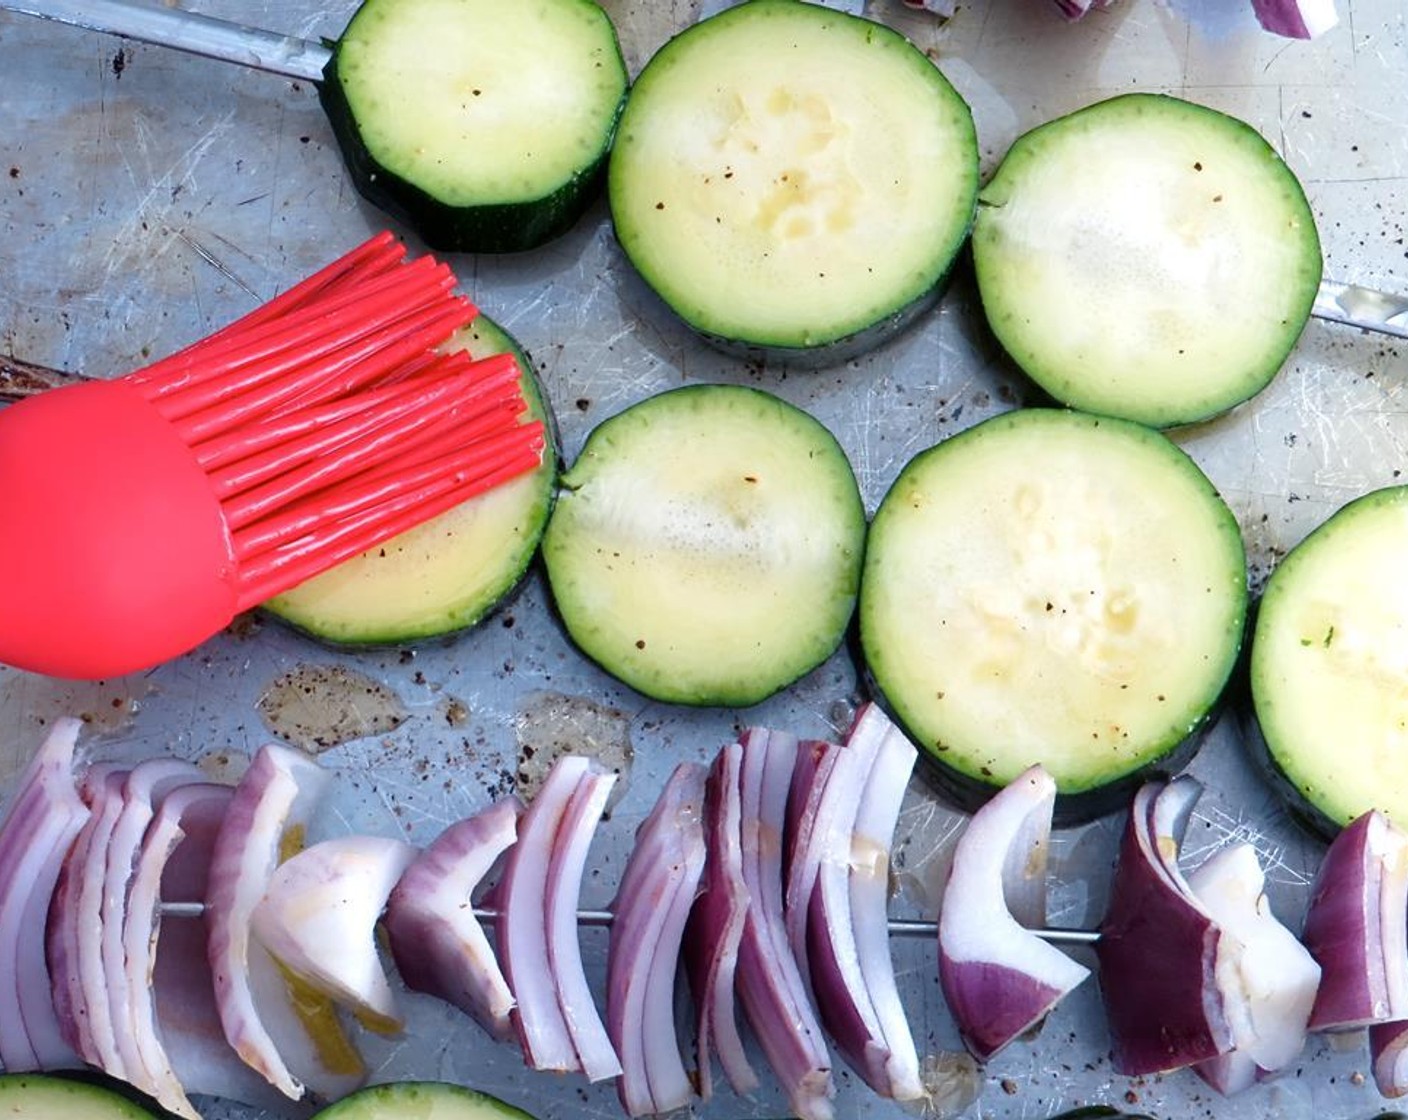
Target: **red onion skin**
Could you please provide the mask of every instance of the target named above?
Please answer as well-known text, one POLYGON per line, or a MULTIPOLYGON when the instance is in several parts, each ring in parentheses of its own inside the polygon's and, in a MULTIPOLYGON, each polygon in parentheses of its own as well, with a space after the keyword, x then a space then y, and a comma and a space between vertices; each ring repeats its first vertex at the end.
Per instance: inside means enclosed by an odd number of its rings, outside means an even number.
POLYGON ((742 1096, 753 1093, 760 1083, 748 1060, 739 1027, 736 993, 736 967, 750 900, 742 869, 740 772, 743 747, 735 742, 722 748, 710 768, 705 786, 704 821, 706 856, 700 888, 685 931, 684 960, 697 1014, 697 1033, 699 1092, 704 1101, 712 1097, 712 1059, 715 1051, 731 1087, 742 1096))
POLYGON ((1408 1019, 1387 1022, 1375 1023, 1368 1028, 1368 1040, 1375 1085, 1381 1095, 1387 1098, 1396 1099, 1408 1093, 1408 1019))
POLYGON ((558 832, 554 837, 548 881, 546 914, 549 958, 563 1015, 583 1072, 592 1082, 617 1077, 621 1072, 621 1065, 595 1003, 585 972, 581 955, 577 911, 589 844, 608 800, 615 776, 593 768, 579 780, 566 808, 558 832))
POLYGON ((1250 0, 1256 18, 1263 29, 1283 37, 1305 40, 1313 38, 1328 27, 1312 28, 1308 23, 1302 4, 1296 0, 1250 0))
POLYGON ((1159 836, 1147 848, 1141 841, 1141 829, 1148 830, 1154 788, 1147 786, 1138 793, 1123 836, 1110 893, 1110 907, 1101 925, 1096 950, 1100 965, 1100 985, 1112 1039, 1113 1065, 1117 1072, 1129 1076, 1154 1074, 1213 1058, 1232 1048, 1231 1030, 1208 1001, 1220 934, 1214 923, 1155 867, 1159 836))
MULTIPOLYGON (((1314 880, 1301 940, 1321 967, 1322 976, 1309 1024, 1311 1031, 1354 1028, 1389 1019, 1408 1017, 1408 995, 1402 983, 1392 985, 1385 961, 1383 893, 1385 876, 1390 870, 1371 849, 1377 844, 1392 843, 1400 852, 1389 864, 1402 863, 1401 851, 1408 840, 1380 814, 1366 813, 1340 831, 1327 849, 1314 880)), ((1408 907, 1402 906, 1403 872, 1397 870, 1397 889, 1391 890, 1398 903, 1391 903, 1389 912, 1399 914, 1398 921, 1408 922, 1408 907)))
POLYGON ((67 852, 86 824, 90 811, 78 795, 73 776, 74 749, 81 725, 76 719, 58 720, 29 764, 0 823, 0 955, 0 997, 12 1008, 0 1018, 0 1062, 9 1073, 75 1067, 81 1063, 72 1042, 71 1014, 67 1022, 54 1000, 55 987, 46 956, 45 921, 67 852))
POLYGON ((788 734, 752 728, 743 735, 743 763, 740 771, 743 866, 751 900, 739 953, 738 976, 741 1005, 799 1120, 830 1120, 833 1089, 828 1056, 810 999, 786 936, 782 882, 783 839, 790 780, 795 763, 798 740, 788 734))
POLYGON ((547 897, 551 848, 578 780, 589 769, 586 759, 567 756, 557 761, 519 821, 518 840, 508 851, 494 897, 497 907, 496 942, 505 976, 516 1000, 511 1019, 529 1067, 569 1073, 582 1067, 558 999, 548 950, 547 897))
POLYGON ((687 1105, 694 1096, 674 1025, 674 983, 679 964, 684 928, 703 870, 705 845, 702 821, 706 771, 700 764, 682 763, 673 772, 656 803, 639 828, 615 899, 607 962, 607 1028, 622 1065, 617 1092, 628 1115, 635 1116, 672 1111, 687 1105))
POLYGON ((1062 989, 1036 982, 1028 973, 981 961, 953 962, 941 954, 940 963, 943 991, 956 1020, 965 1026, 962 1035, 965 1044, 979 1062, 986 1062, 1011 1041, 1034 1025, 1065 993, 1062 989), (1033 1018, 1032 1007, 1042 1008, 1041 1014, 1033 1018))

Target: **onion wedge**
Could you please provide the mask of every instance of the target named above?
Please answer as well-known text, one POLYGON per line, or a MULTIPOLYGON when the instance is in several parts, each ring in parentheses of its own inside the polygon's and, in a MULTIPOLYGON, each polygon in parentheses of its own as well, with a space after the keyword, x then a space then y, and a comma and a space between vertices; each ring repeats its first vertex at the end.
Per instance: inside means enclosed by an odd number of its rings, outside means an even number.
POLYGON ((696 1038, 700 1097, 707 1101, 712 1095, 712 1059, 715 1052, 731 1086, 739 1095, 750 1095, 759 1085, 758 1077, 749 1062, 739 1027, 736 974, 739 950, 749 910, 749 894, 743 873, 740 779, 742 746, 735 742, 722 748, 710 767, 705 787, 704 828, 706 855, 699 893, 686 928, 684 957, 697 1015, 696 1038))
POLYGON ((782 732, 750 727, 741 738, 740 799, 743 873, 750 900, 739 952, 738 976, 740 1003, 799 1120, 830 1120, 833 1114, 831 1066, 816 1015, 787 936, 783 900, 783 850, 786 810, 798 746, 795 736, 782 732))
POLYGON ((263 896, 250 915, 252 933, 283 967, 332 1000, 352 1011, 361 1023, 384 1035, 400 1033, 405 1021, 378 953, 375 929, 393 888, 417 855, 417 849, 405 840, 352 834, 322 841, 291 856, 273 871, 263 896))
POLYGON ((1313 1031, 1357 1028, 1384 1021, 1408 1019, 1408 835, 1377 810, 1359 817, 1339 832, 1326 851, 1314 881, 1301 939, 1323 971, 1308 1027, 1313 1031))
POLYGON ((614 903, 607 963, 606 1024, 622 1068, 617 1090, 625 1111, 632 1117, 670 1112, 688 1105, 695 1095, 681 1052, 675 1025, 674 994, 685 924, 695 899, 705 860, 703 820, 706 770, 701 764, 682 763, 675 769, 649 814, 640 825, 614 903))
POLYGON ((955 846, 949 879, 944 892, 939 921, 939 973, 942 988, 970 1053, 984 1063, 1043 1019, 1057 1003, 1087 977, 1090 971, 1022 925, 1012 913, 1012 895, 1028 896, 1021 909, 1027 920, 1044 921, 1045 879, 1056 784, 1039 764, 1019 775, 974 813, 955 846))
POLYGON ((486 933, 472 907, 472 896, 504 853, 515 843, 522 802, 511 796, 449 826, 419 854, 392 890, 382 922, 402 980, 412 989, 440 998, 474 1018, 493 1037, 502 1041, 512 1036, 513 997, 486 933))
POLYGON ((1214 1087, 1228 1095, 1288 1066, 1302 1050, 1322 970, 1293 933, 1274 916, 1264 893, 1265 877, 1253 846, 1241 843, 1218 850, 1186 878, 1189 886, 1221 929, 1214 976, 1233 1035, 1233 1049, 1206 1065, 1193 1067, 1214 1087))
POLYGON ((1203 787, 1194 779, 1185 775, 1167 783, 1149 782, 1136 793, 1121 843, 1108 907, 1096 946, 1101 972, 1101 990, 1112 1038, 1114 1069, 1125 1075, 1153 1074, 1212 1059, 1231 1050, 1235 1042, 1214 977, 1221 931, 1214 920, 1192 892, 1178 868, 1177 855, 1187 821, 1203 787))
POLYGON ((205 904, 209 933, 208 950, 217 1006, 227 1040, 241 1058, 288 1098, 301 1099, 307 1085, 317 1096, 338 1097, 362 1082, 366 1070, 325 1002, 317 1009, 318 1019, 311 1022, 302 992, 296 994, 286 973, 251 934, 251 917, 280 861, 301 847, 312 812, 331 776, 304 754, 272 744, 260 748, 237 786, 213 847, 205 904))
POLYGON ((584 1072, 592 1081, 620 1075, 620 1065, 590 993, 582 965, 576 914, 587 849, 614 780, 582 756, 559 757, 520 821, 518 842, 509 849, 495 895, 499 913, 496 929, 502 964, 516 1003, 511 1018, 531 1068, 584 1072))
POLYGON ((74 775, 74 751, 81 725, 75 718, 58 719, 24 772, 0 823, 0 1003, 9 1009, 0 1018, 0 1064, 11 1073, 78 1066, 78 1057, 56 1010, 45 939, 46 917, 67 851, 88 821, 90 811, 78 795, 74 775))

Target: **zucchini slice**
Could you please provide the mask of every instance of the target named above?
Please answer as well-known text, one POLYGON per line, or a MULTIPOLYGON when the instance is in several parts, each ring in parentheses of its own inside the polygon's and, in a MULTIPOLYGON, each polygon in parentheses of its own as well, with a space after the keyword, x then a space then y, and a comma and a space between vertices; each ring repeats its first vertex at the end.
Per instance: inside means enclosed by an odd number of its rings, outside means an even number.
POLYGON ((1322 273, 1320 246, 1312 213, 1295 175, 1251 126, 1223 114, 1167 95, 1131 94, 1103 101, 1042 126, 1017 139, 981 195, 971 246, 981 301, 995 335, 1017 364, 1054 399, 1078 408, 1169 427, 1218 415, 1259 392, 1279 371, 1308 319, 1322 273))
POLYGON ((567 231, 595 198, 629 80, 614 27, 606 13, 591 0, 365 0, 338 41, 319 87, 320 98, 358 189, 370 201, 414 226, 428 246, 442 251, 503 252, 531 249, 567 231))
POLYGON ((445 1082, 411 1081, 373 1085, 356 1091, 316 1113, 313 1120, 533 1120, 530 1114, 497 1098, 475 1090, 445 1082))
POLYGON ((1171 766, 1213 713, 1239 655, 1248 599, 1243 541, 1234 515, 1196 464, 1163 434, 1132 422, 1062 410, 1028 409, 998 415, 920 454, 905 467, 883 500, 870 528, 860 599, 860 641, 875 687, 934 763, 937 783, 967 806, 981 800, 1039 762, 1056 778, 1063 822, 1114 809, 1153 766, 1171 766))
POLYGON ((728 385, 692 385, 656 395, 603 422, 590 434, 579 458, 566 473, 541 549, 560 619, 579 648, 611 674, 646 696, 681 704, 743 707, 762 700, 820 664, 838 647, 854 610, 864 541, 865 515, 854 473, 842 448, 824 426, 801 410, 763 391, 728 385))
POLYGON ((617 239, 641 276, 687 323, 713 342, 774 357, 837 360, 876 344, 931 305, 971 225, 977 193, 978 147, 969 108, 928 57, 892 29, 799 0, 751 0, 695 24, 668 42, 646 65, 629 94, 609 164, 608 193, 617 239))
POLYGON ((155 1120, 156 1114, 115 1091, 87 1081, 43 1074, 2 1074, 0 1078, 0 1115, 10 1120, 155 1120))
POLYGON ((1269 759, 1304 820, 1329 835, 1371 808, 1382 810, 1399 826, 1408 825, 1408 587, 1403 578, 1403 557, 1408 554, 1408 486, 1376 490, 1347 504, 1288 553, 1269 578, 1259 605, 1251 643, 1250 678, 1256 724, 1269 759))
MULTIPOLYGON (((446 635, 476 625, 513 591, 531 564, 553 505, 558 462, 554 439, 548 437, 540 466, 308 581, 264 604, 265 609, 289 624, 330 644, 344 646, 390 645, 446 635)), ((530 361, 511 336, 482 313, 453 342, 477 358, 512 352, 519 365, 529 418, 542 420, 551 433, 552 419, 530 361)))

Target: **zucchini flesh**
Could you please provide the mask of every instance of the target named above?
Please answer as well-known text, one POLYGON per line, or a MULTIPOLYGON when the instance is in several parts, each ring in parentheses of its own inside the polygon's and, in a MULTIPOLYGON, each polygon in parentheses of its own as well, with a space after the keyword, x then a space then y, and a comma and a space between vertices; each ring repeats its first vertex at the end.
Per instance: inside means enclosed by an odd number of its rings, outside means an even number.
POLYGON ((142 1107, 118 1092, 85 1081, 43 1074, 0 1074, 0 1114, 10 1120, 155 1120, 156 1113, 142 1107))
MULTIPOLYGON (((513 591, 532 563, 556 493, 557 456, 552 438, 547 438, 540 466, 313 578, 264 604, 266 610, 306 633, 337 646, 391 645, 449 634, 476 625, 513 591)), ((531 363, 513 338, 482 313, 450 344, 462 346, 477 358, 512 352, 522 372, 521 386, 528 408, 526 419, 541 419, 550 433, 552 422, 531 363)))
POLYGON ((1269 579, 1260 602, 1251 644, 1250 673, 1254 711, 1264 747, 1304 819, 1330 834, 1371 808, 1379 808, 1401 826, 1408 824, 1408 637, 1408 591, 1403 578, 1403 556, 1408 553, 1408 487, 1391 487, 1368 493, 1343 507, 1286 555, 1269 579))
POLYGON ((865 532, 864 511, 851 465, 831 433, 810 415, 762 391, 727 385, 693 385, 656 395, 605 421, 592 432, 575 464, 567 472, 541 548, 554 600, 569 635, 589 657, 632 688, 655 699, 691 705, 747 706, 760 701, 819 665, 839 646, 854 608, 865 532))
POLYGON ((870 528, 860 601, 860 641, 875 687, 940 769, 940 784, 966 801, 981 799, 1039 761, 1057 780, 1064 820, 1104 811, 1154 764, 1167 760, 1208 721, 1238 658, 1247 604, 1244 549, 1236 519, 1199 468, 1165 436, 1138 424, 1062 410, 1028 409, 997 416, 920 454, 905 467, 880 505, 870 528))
POLYGON ((365 0, 338 41, 319 90, 322 101, 359 191, 373 202, 414 225, 428 246, 444 251, 503 252, 530 249, 568 230, 595 197, 628 79, 614 28, 607 14, 591 0, 365 0))
POLYGON ((444 1082, 410 1081, 375 1085, 355 1091, 315 1114, 314 1120, 533 1120, 530 1114, 497 1098, 475 1090, 444 1082))
POLYGON ((1214 416, 1255 395, 1277 374, 1308 319, 1323 269, 1313 214, 1293 173, 1253 128, 1224 114, 1165 95, 1132 94, 1101 102, 1035 129, 1017 140, 982 193, 971 245, 982 304, 995 334, 1014 360, 1053 398, 1075 407, 1166 427, 1214 416))
POLYGON ((685 321, 713 342, 796 355, 821 347, 828 359, 872 345, 931 302, 970 228, 977 192, 978 148, 969 108, 929 59, 899 34, 873 22, 795 0, 753 0, 695 24, 667 43, 644 68, 627 99, 609 165, 608 192, 617 239, 642 277, 685 321))

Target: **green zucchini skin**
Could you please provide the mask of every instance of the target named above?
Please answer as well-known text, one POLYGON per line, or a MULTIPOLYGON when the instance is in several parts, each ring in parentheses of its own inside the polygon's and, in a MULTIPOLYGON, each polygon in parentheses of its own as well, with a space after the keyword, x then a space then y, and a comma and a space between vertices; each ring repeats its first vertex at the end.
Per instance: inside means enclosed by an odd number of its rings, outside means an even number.
POLYGON ((77 1120, 158 1120, 169 1115, 162 1110, 145 1107, 137 1102, 135 1091, 119 1092, 83 1075, 22 1074, 0 1074, 0 1114, 11 1120, 57 1120, 67 1117, 77 1120))
MULTIPOLYGON (((521 388, 530 418, 542 421, 546 435, 542 463, 529 474, 471 501, 384 545, 377 553, 404 548, 413 553, 416 540, 435 532, 455 529, 468 510, 497 510, 497 503, 511 503, 490 526, 487 539, 476 542, 486 559, 465 558, 462 578, 439 584, 441 598, 424 601, 433 583, 435 556, 427 557, 423 577, 405 590, 423 601, 398 604, 393 571, 376 572, 385 561, 372 554, 359 556, 265 603, 260 610, 331 647, 349 649, 381 648, 422 641, 448 639, 479 624, 512 597, 531 568, 556 499, 560 456, 553 415, 529 357, 509 333, 482 312, 461 335, 462 341, 476 358, 512 352, 521 372, 521 388)), ((475 528, 472 519, 464 530, 475 528)))
POLYGON ((408 1081, 380 1084, 359 1089, 314 1114, 314 1120, 535 1120, 530 1114, 493 1096, 462 1086, 444 1082, 408 1081))
POLYGON ((611 154, 607 190, 617 241, 641 277, 670 310, 709 344, 747 359, 804 367, 837 364, 884 343, 933 307, 967 238, 976 207, 979 151, 970 109, 931 60, 894 30, 868 20, 797 0, 749 0, 693 25, 667 42, 646 65, 631 89, 611 154), (817 75, 840 74, 847 80, 827 82, 817 75))
POLYGON ((858 613, 861 651, 871 689, 922 749, 925 777, 940 793, 971 810, 1029 765, 1041 761, 1058 781, 1057 822, 1070 825, 1124 807, 1130 792, 1148 777, 1182 768, 1218 715, 1242 649, 1248 600, 1244 548, 1236 518, 1198 466, 1161 433, 1133 422, 1064 410, 1028 408, 998 415, 921 453, 902 470, 871 521, 858 613))
POLYGON ((340 67, 342 39, 335 42, 318 89, 320 101, 356 188, 365 199, 415 230, 426 246, 439 252, 502 254, 529 251, 566 234, 601 195, 610 146, 628 90, 626 67, 608 15, 591 0, 578 0, 584 8, 595 12, 610 31, 614 51, 601 64, 619 75, 621 94, 609 119, 602 123, 595 152, 553 188, 534 198, 488 199, 470 204, 451 203, 379 161, 366 144, 346 92, 340 67))
POLYGON ((543 539, 542 554, 556 614, 578 649, 612 676, 651 699, 688 706, 744 708, 757 704, 816 668, 841 646, 854 611, 865 537, 865 511, 851 464, 834 436, 815 417, 769 393, 737 385, 693 384, 651 396, 597 425, 562 480, 558 501, 543 539))
POLYGON ((1408 822, 1408 768, 1401 739, 1408 710, 1401 671, 1402 621, 1408 608, 1401 590, 1403 557, 1408 550, 1408 485, 1372 490, 1343 505, 1286 554, 1269 577, 1257 607, 1249 664, 1252 717, 1248 721, 1248 744, 1296 820, 1327 840, 1359 815, 1377 808, 1401 826, 1408 822))
POLYGON ((1250 124, 1172 95, 1134 93, 1103 100, 1036 127, 1017 139, 981 192, 971 243, 979 293, 991 330, 1008 354, 1038 386, 1064 405, 1168 428, 1213 418, 1258 394, 1283 367, 1309 317, 1324 267, 1314 216, 1295 173, 1250 124))

